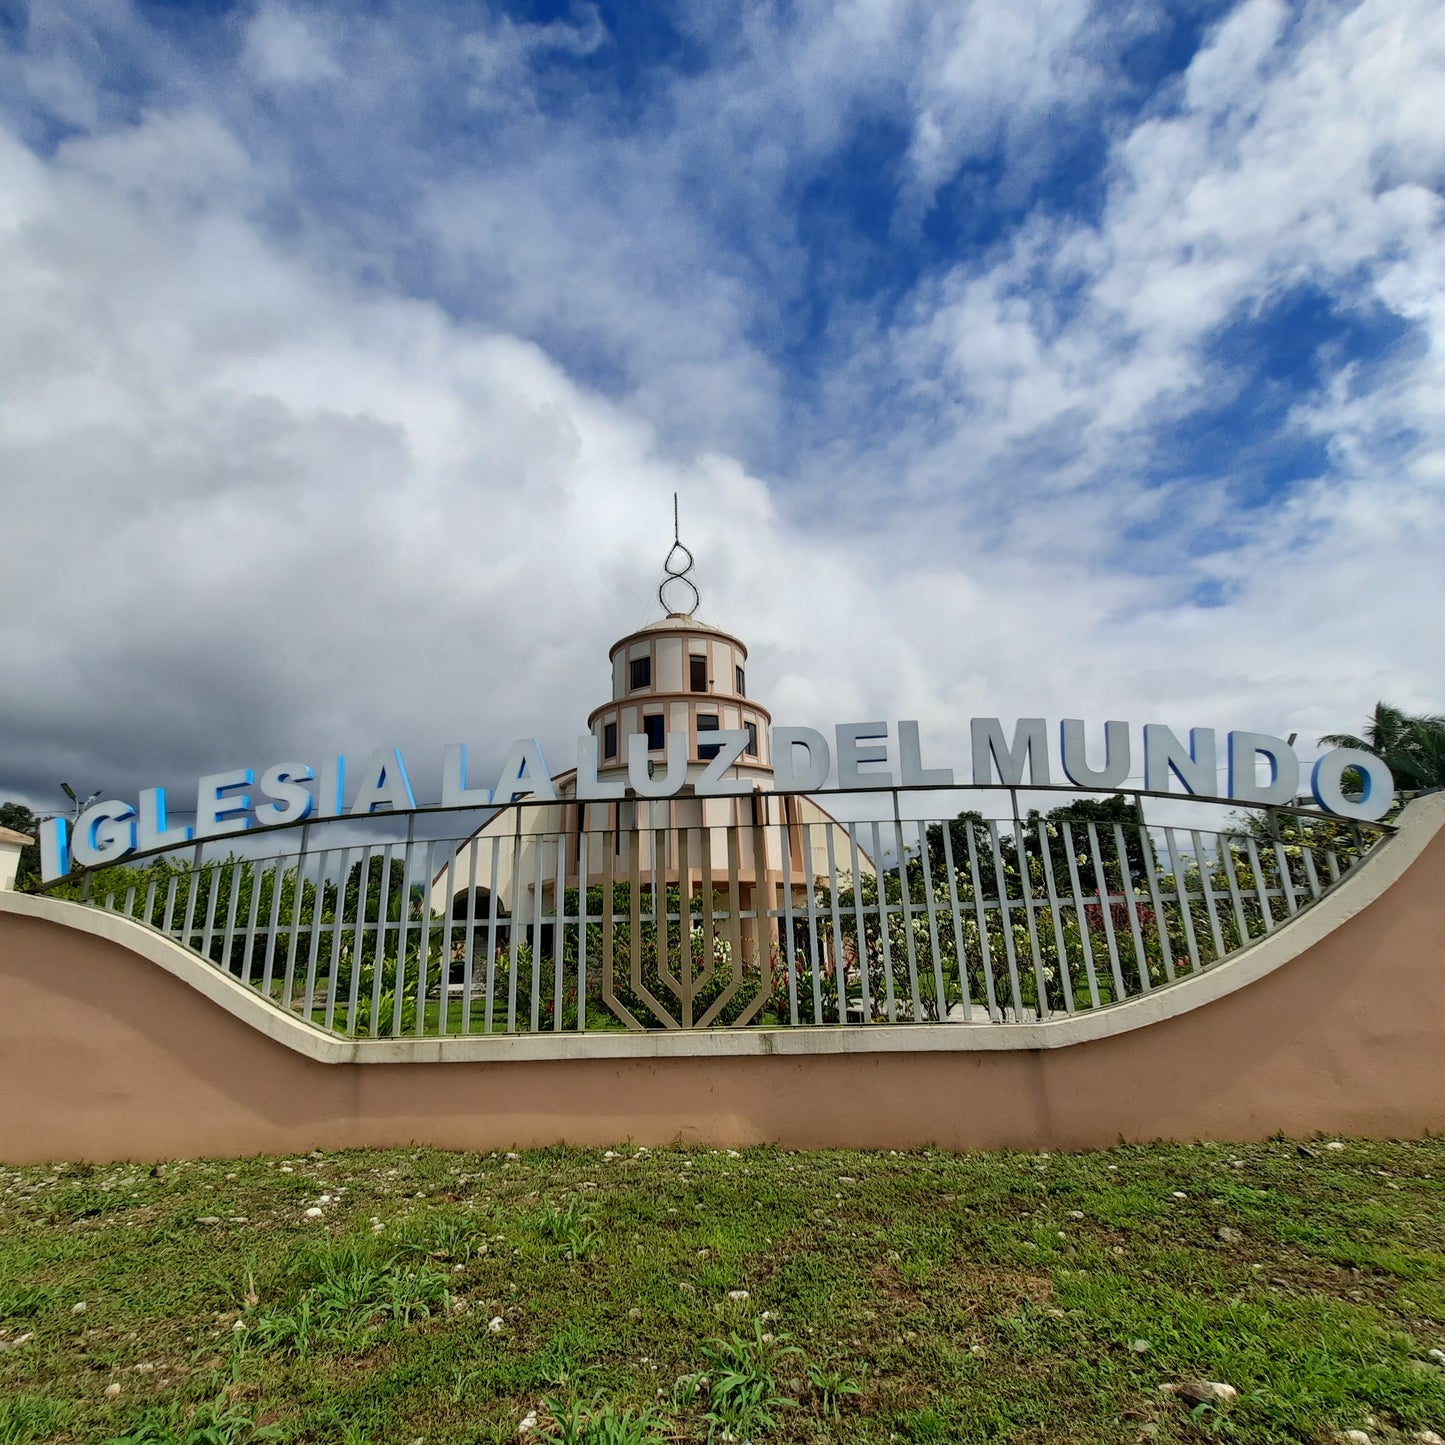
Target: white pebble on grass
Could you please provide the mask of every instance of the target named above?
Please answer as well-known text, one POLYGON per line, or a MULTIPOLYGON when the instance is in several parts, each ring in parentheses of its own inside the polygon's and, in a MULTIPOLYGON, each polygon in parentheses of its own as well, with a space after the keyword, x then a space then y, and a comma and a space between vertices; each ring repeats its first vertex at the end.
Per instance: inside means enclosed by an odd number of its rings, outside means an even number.
POLYGON ((740 1289, 728 1291, 727 1296, 729 1300, 736 1301, 746 1301, 750 1299, 750 1295, 748 1291, 740 1289))
POLYGON ((82 1300, 75 1303, 72 1307, 72 1314, 78 1314, 85 1313, 88 1307, 87 1302, 82 1300))
POLYGON ((319 1219, 324 1217, 324 1212, 319 1206, 314 1206, 307 1208, 304 1212, 304 1217, 308 1219, 319 1219))
POLYGON ((104 1394, 107 1398, 113 1398, 118 1397, 121 1393, 121 1385, 117 1382, 112 1382, 105 1387, 104 1394))
POLYGON ((501 1333, 504 1327, 504 1321, 502 1316, 498 1315, 490 1319, 488 1323, 488 1330, 492 1333, 501 1333))

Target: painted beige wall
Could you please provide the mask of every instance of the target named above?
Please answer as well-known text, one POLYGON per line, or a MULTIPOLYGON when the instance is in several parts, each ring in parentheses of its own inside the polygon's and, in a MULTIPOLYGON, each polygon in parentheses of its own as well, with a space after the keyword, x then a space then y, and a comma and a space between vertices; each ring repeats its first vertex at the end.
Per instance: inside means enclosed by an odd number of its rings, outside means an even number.
MULTIPOLYGON (((633 1141, 818 1146, 1078 1149, 1160 1138, 1246 1140, 1277 1132, 1416 1136, 1445 1127, 1445 798, 1414 805, 1428 812, 1317 909, 1212 974, 1153 996, 1141 1027, 1061 1046, 1008 1048, 995 1028, 832 1032, 830 1051, 803 1052, 783 1034, 733 1056, 659 1056, 656 1038, 605 1041, 604 1050, 645 1046, 654 1056, 411 1062, 321 1062, 262 1034, 184 979, 118 942, 58 920, 75 911, 49 904, 50 918, 0 909, 0 1158, 9 1163, 213 1156, 417 1143, 464 1149, 633 1141), (1189 989, 1204 997, 1235 969, 1233 988, 1191 1009, 1189 989), (1339 924, 1318 937, 1323 909, 1339 924)), ((240 987, 216 977, 204 984, 219 997, 240 987)), ((1042 1040, 1045 1026, 1012 1038, 1042 1040)))

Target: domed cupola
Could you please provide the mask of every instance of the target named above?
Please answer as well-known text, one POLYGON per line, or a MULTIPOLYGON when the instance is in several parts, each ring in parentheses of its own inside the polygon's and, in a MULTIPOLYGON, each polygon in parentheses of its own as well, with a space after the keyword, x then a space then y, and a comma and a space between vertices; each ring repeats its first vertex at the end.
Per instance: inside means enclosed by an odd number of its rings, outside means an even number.
POLYGON ((668 591, 686 587, 692 604, 685 610, 675 610, 618 640, 611 649, 612 697, 589 715, 588 728, 597 740, 599 775, 626 769, 629 737, 645 734, 648 754, 662 761, 670 734, 687 737, 688 779, 692 783, 719 750, 710 736, 721 731, 744 730, 749 739, 736 765, 737 775, 765 783, 772 777, 769 737, 770 712, 747 695, 747 648, 740 639, 694 616, 700 600, 690 576, 693 557, 677 538, 675 518, 675 541, 658 594, 661 605, 668 608, 668 591), (687 560, 683 567, 674 565, 679 553, 687 560))

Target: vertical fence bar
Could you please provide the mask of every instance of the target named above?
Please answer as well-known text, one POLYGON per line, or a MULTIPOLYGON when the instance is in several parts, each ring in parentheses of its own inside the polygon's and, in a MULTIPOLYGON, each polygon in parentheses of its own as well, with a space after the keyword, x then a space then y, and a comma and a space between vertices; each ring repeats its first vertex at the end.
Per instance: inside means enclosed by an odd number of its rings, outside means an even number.
POLYGON ((1164 835, 1175 883, 1175 891, 1181 912, 1181 921, 1185 936, 1191 972, 1198 972, 1200 968, 1200 957, 1192 912, 1192 904, 1188 889, 1187 871, 1181 868, 1177 840, 1174 828, 1165 828, 1164 835))
MULTIPOLYGON (((487 954, 485 982, 484 1029, 487 1033, 493 1032, 495 985, 495 972, 498 949, 497 938, 499 899, 499 877, 501 837, 491 838, 490 894, 488 911, 487 954)), ((509 922, 508 934, 510 938, 514 930, 509 922)))
POLYGON ((734 970, 741 971, 743 964, 741 869, 740 843, 739 838, 740 824, 734 821, 727 829, 728 887, 728 902, 730 956, 734 970))
POLYGON ((813 1024, 822 1024, 824 1020, 821 980, 822 972, 822 962, 820 954, 816 892, 811 841, 811 825, 804 821, 801 826, 802 832, 802 849, 806 875, 809 952, 809 963, 813 1000, 813 1024))
MULTIPOLYGON (((681 1024, 684 1029, 693 1029, 695 1017, 693 1004, 699 975, 693 953, 692 934, 692 913, 690 829, 679 822, 677 830, 677 847, 679 890, 679 957, 677 974, 681 1024)), ((703 977, 708 977, 708 963, 702 963, 703 977)), ((711 938, 705 935, 705 948, 711 949, 711 938)), ((715 956, 708 961, 715 965, 715 956)), ((741 962, 734 960, 734 968, 741 962)))
MULTIPOLYGON (((717 948, 712 855, 712 831, 707 822, 706 803, 701 808, 702 823, 699 834, 699 861, 703 932, 709 967, 715 969, 717 965, 717 948)), ((792 1022, 797 1023, 796 1004, 796 970, 790 976, 792 980, 792 1022)), ((789 895, 786 846, 784 853, 785 879, 785 895, 789 895)), ((740 965, 740 960, 730 959, 735 976, 740 965)))
POLYGON ((245 928, 244 966, 241 975, 243 981, 249 986, 252 980, 260 902, 266 873, 264 860, 257 860, 251 864, 251 893, 245 928))
POLYGON ((1302 842, 1300 846, 1308 889, 1312 900, 1317 900, 1320 896, 1322 891, 1313 855, 1313 847, 1307 842, 1302 842))
POLYGON ((884 975, 886 1016, 889 1023, 897 1022, 897 998, 892 956, 891 930, 887 894, 887 869, 883 861, 880 824, 874 820, 871 825, 879 923, 881 956, 884 975))
MULTIPOLYGON (((1154 914, 1156 931, 1160 941, 1161 957, 1168 982, 1173 982, 1175 978, 1172 942, 1154 864, 1154 846, 1148 830, 1141 822, 1138 827, 1145 880, 1154 914)), ((1143 808, 1142 800, 1135 800, 1142 819, 1143 808)))
MULTIPOLYGON (((356 911, 354 917, 352 954, 347 993, 345 1032, 350 1036, 356 1033, 361 984, 366 948, 367 916, 373 860, 378 856, 370 844, 362 849, 356 911)), ((373 972, 379 973, 381 966, 380 928, 373 952, 373 972)), ((332 1013, 336 989, 328 989, 327 1028, 334 1028, 332 1013)), ((379 914, 385 916, 385 898, 379 900, 379 914)))
POLYGON ((543 947, 542 929, 543 907, 545 836, 539 834, 532 837, 532 848, 535 860, 533 883, 533 917, 531 933, 531 983, 529 1017, 529 1029, 534 1033, 540 1030, 541 979, 540 970, 543 947))
POLYGON ((917 950, 913 924, 913 913, 907 866, 907 853, 901 819, 898 791, 894 789, 892 795, 896 848, 896 865, 898 872, 908 968, 910 1021, 920 1022, 921 1002, 918 978, 917 950))
POLYGON ((1057 970, 1066 1012, 1072 1014, 1074 1010, 1070 962, 1065 938, 1048 834, 1048 826, 1041 818, 1037 824, 1039 842, 1048 904, 1056 948, 1057 970))
POLYGON ((1292 915, 1298 912, 1299 904, 1285 847, 1282 841, 1276 838, 1274 845, 1274 851, 1279 872, 1287 915, 1292 915))
MULTIPOLYGON (((629 840, 629 872, 628 925, 628 973, 629 981, 640 977, 642 929, 641 898, 641 882, 642 826, 640 814, 633 814, 638 823, 629 840)), ((735 866, 731 871, 731 881, 735 881, 735 866)), ((732 860, 730 848, 730 865, 732 860)))
POLYGON ((859 975, 862 1015, 862 1023, 871 1023, 873 1010, 868 947, 862 896, 862 874, 856 822, 846 824, 849 838, 850 858, 854 898, 853 907, 855 934, 855 950, 859 975))
MULTIPOLYGON (((468 1035, 471 1029, 471 1008, 474 977, 474 946, 477 921, 476 916, 477 860, 482 844, 479 836, 474 836, 467 842, 467 899, 464 923, 461 1015, 461 1034, 468 1035)), ((455 905, 450 891, 455 882, 454 873, 449 887, 448 910, 449 916, 455 905)))
POLYGON ((446 840, 446 856, 440 872, 432 874, 431 870, 435 865, 435 856, 428 867, 426 906, 430 914, 432 896, 440 887, 443 909, 439 957, 440 975, 439 985, 440 997, 438 1032, 441 1037, 451 1035, 450 1013, 452 1000, 452 970, 455 947, 454 936, 453 898, 456 891, 456 875, 458 856, 455 840, 446 840))
POLYGON ((1266 935, 1274 930, 1275 921, 1269 899, 1269 892, 1257 846, 1252 836, 1245 836, 1243 840, 1255 882, 1255 890, 1259 900, 1261 912, 1261 919, 1266 935))
POLYGON ((936 1011, 938 1022, 946 1021, 948 1010, 937 922, 937 907, 932 880, 927 828, 922 821, 917 826, 919 840, 924 897, 936 993, 936 1011))
MULTIPOLYGON (((345 890, 350 877, 351 861, 351 849, 346 849, 342 855, 342 873, 338 885, 325 995, 324 1026, 329 1032, 333 1027, 341 954, 341 942, 345 927, 345 890)), ((358 885, 358 893, 364 896, 366 880, 363 872, 358 885)))
POLYGON ((593 849, 591 837, 586 828, 586 806, 579 808, 579 891, 577 969, 577 1030, 584 1033, 587 1027, 588 997, 587 965, 590 909, 590 866, 593 849))
MULTIPOLYGON (((193 850, 191 870, 187 878, 187 895, 184 928, 181 940, 188 949, 194 946, 194 919, 202 873, 202 863, 204 851, 204 842, 197 842, 193 850)), ((87 874, 85 885, 89 886, 89 875, 87 874)))
POLYGON ((831 920, 834 975, 838 990, 838 1023, 847 1023, 848 1010, 845 949, 841 929, 841 919, 838 895, 838 876, 835 857, 834 826, 830 824, 826 827, 825 844, 829 871, 830 891, 830 912, 831 920))
POLYGON ((333 850, 323 849, 318 859, 318 870, 310 933, 307 965, 303 999, 303 1015, 308 1023, 313 1022, 314 998, 321 935, 324 927, 324 903, 333 850))
POLYGON ((1114 1002, 1121 1002, 1126 996, 1112 915, 1112 899, 1109 893, 1096 822, 1090 821, 1086 825, 1096 882, 1099 892, 1101 914, 1115 991, 1114 1002))
POLYGON ((1079 873, 1071 825, 1068 821, 1061 821, 1070 883, 1071 899, 1078 925, 1084 955, 1086 975, 1090 998, 1090 1007, 1096 1009, 1100 1007, 1100 1000, 1093 943, 1079 873))
MULTIPOLYGON (((162 927, 167 934, 173 934, 174 924, 174 916, 179 880, 179 875, 173 871, 169 876, 165 900, 162 927)), ((188 892, 190 886, 188 879, 188 892)))
POLYGON ((231 973, 231 962, 239 900, 241 878, 250 870, 240 859, 235 859, 231 865, 229 897, 222 946, 222 956, 219 962, 221 967, 231 973))
POLYGON ((219 860, 212 863, 206 871, 206 905, 205 916, 198 953, 214 962, 211 952, 220 892, 220 881, 224 864, 219 860))
MULTIPOLYGON (((760 986, 755 1011, 739 1017, 755 1018, 767 1005, 775 986, 768 953, 763 950, 769 947, 768 932, 771 926, 770 896, 768 882, 767 834, 769 809, 766 795, 759 797, 755 795, 752 803, 754 821, 751 831, 752 840, 754 937, 758 955, 756 961, 760 986)), ((735 977, 740 980, 746 960, 737 960, 735 977)), ((845 984, 840 974, 840 988, 845 984)))
POLYGON ((971 884, 973 889, 976 918, 979 932, 983 983, 989 1020, 1002 1019, 1002 1014, 998 1005, 993 974, 993 958, 976 844, 974 824, 966 820, 965 825, 971 884))
MULTIPOLYGON (((396 970, 393 992, 391 1037, 400 1037, 403 1032, 404 1005, 407 991, 407 946, 409 925, 411 880, 413 875, 413 817, 408 819, 407 838, 398 845, 401 849, 401 883, 398 910, 396 970)), ((418 974, 425 968, 419 961, 418 974)))
POLYGON ((1036 1014, 1042 1020, 1049 1011, 1049 1000, 1038 933, 1036 905, 1033 896, 1028 853, 1021 823, 1017 815, 1017 796, 1013 794, 1015 809, 1013 832, 1026 924, 1035 976, 1036 994, 1036 1014))
MULTIPOLYGON (((997 822, 990 821, 988 825, 989 841, 998 893, 998 907, 1010 985, 1010 992, 1015 1021, 1022 1021, 1023 1007, 1016 951, 1012 933, 1012 922, 1009 910, 1010 903, 997 822)), ((1021 871, 1027 862, 1021 862, 1021 871)))
POLYGON ((388 933, 390 924, 391 874, 395 844, 381 844, 381 857, 382 862, 379 894, 371 1000, 368 1032, 373 1039, 379 1036, 388 933))
MULTIPOLYGON (((1201 880, 1201 889, 1206 905, 1206 912, 1210 926, 1215 959, 1222 957, 1226 952, 1217 909, 1217 896, 1213 881, 1213 865, 1206 866, 1207 856, 1198 830, 1190 830, 1190 837, 1201 880)), ((1216 837, 1217 847, 1221 841, 1216 837)), ((1216 851, 1216 861, 1219 855, 1216 851)))
POLYGON ((290 1013, 294 989, 294 978, 299 938, 301 914, 305 890, 304 872, 308 854, 307 846, 310 834, 310 823, 303 825, 297 860, 292 913, 292 923, 289 935, 283 990, 283 1007, 290 1013))
POLYGON ((963 933, 960 902, 957 891, 957 871, 952 844, 952 824, 947 820, 941 824, 945 865, 948 881, 949 908, 954 937, 964 1023, 971 1022, 972 1018, 971 988, 968 977, 966 948, 963 933))
POLYGON ((1219 853, 1234 914, 1239 931, 1239 942, 1240 946, 1250 941, 1252 934, 1247 922, 1240 889, 1234 867, 1233 838, 1229 835, 1220 834, 1218 838, 1219 853))
POLYGON ((1141 988, 1141 992, 1148 993, 1151 987, 1148 968, 1148 960, 1139 918, 1132 872, 1128 863, 1127 847, 1121 823, 1114 823, 1113 828, 1121 877, 1121 890, 1130 924, 1131 934, 1136 950, 1136 959, 1141 988))
MULTIPOLYGON (((430 883, 432 875, 434 847, 433 840, 426 839, 411 844, 407 852, 414 857, 416 849, 420 852, 423 892, 420 900, 418 925, 420 931, 417 948, 416 1015, 413 1031, 415 1036, 423 1037, 426 1030, 426 1015, 431 986, 431 952, 432 916, 430 906, 430 883)), ((438 1033, 445 1033, 445 1016, 448 1003, 447 989, 448 971, 444 962, 440 971, 438 1033)), ((404 906, 409 916, 410 906, 410 889, 404 906)))
POLYGON ((509 971, 506 1031, 510 1033, 516 1031, 516 1021, 518 982, 518 958, 521 917, 520 909, 516 905, 522 901, 521 888, 521 810, 517 807, 513 843, 512 882, 514 904, 509 930, 509 971))
POLYGON ((646 862, 650 891, 648 918, 651 927, 658 973, 658 992, 660 996, 666 987, 671 968, 667 925, 668 921, 666 890, 666 835, 662 832, 660 849, 659 838, 660 830, 656 823, 656 805, 650 801, 638 804, 646 820, 646 862), (659 882, 661 882, 661 897, 659 897, 659 882), (659 868, 659 855, 663 862, 659 868))
POLYGON ((785 937, 784 954, 791 1025, 797 1026, 799 1022, 796 934, 791 856, 794 830, 800 826, 795 799, 784 799, 783 845, 782 849, 783 861, 784 898, 783 915, 785 937), (793 820, 789 821, 789 811, 793 813, 793 820))
POLYGON ((556 860, 553 887, 553 950, 554 980, 553 1023, 554 1031, 561 1031, 563 1027, 563 995, 564 991, 563 958, 567 833, 560 830, 556 836, 556 860))

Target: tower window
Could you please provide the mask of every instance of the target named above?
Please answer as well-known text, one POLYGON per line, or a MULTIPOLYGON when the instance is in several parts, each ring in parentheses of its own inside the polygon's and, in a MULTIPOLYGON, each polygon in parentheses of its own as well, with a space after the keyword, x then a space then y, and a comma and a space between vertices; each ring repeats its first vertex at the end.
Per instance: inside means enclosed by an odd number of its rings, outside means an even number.
POLYGON ((651 683, 651 661, 650 657, 645 656, 630 660, 630 690, 636 690, 649 687, 651 683))
POLYGON ((744 749, 746 755, 754 757, 758 756, 757 724, 751 721, 745 721, 743 726, 747 734, 747 742, 744 749))
POLYGON ((690 670, 690 691, 695 692, 707 692, 707 659, 705 655, 694 655, 689 658, 690 670))
POLYGON ((649 751, 661 751, 664 747, 664 717, 660 714, 644 715, 643 722, 643 728, 647 738, 649 751))
POLYGON ((609 722, 604 725, 603 738, 603 751, 604 759, 611 760, 617 756, 618 744, 618 728, 616 722, 609 722))
POLYGON ((697 719, 697 729, 699 736, 697 751, 698 757, 703 760, 710 760, 716 757, 720 750, 720 744, 713 742, 704 742, 701 735, 719 731, 719 719, 717 715, 698 714, 697 719))
POLYGON ((736 691, 739 696, 746 696, 745 687, 745 672, 742 666, 736 666, 735 671, 736 691))

